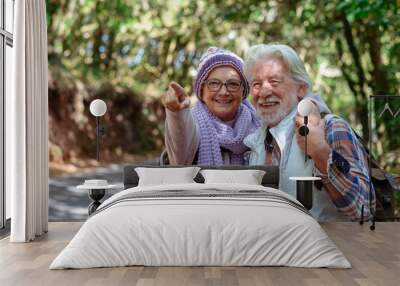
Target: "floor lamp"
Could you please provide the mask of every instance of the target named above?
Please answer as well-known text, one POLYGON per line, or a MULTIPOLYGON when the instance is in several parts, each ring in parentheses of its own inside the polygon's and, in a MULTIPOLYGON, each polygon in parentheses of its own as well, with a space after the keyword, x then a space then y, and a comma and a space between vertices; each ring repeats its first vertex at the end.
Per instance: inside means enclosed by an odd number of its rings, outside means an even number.
POLYGON ((106 113, 107 109, 106 103, 102 100, 98 99, 91 101, 90 107, 90 111, 92 115, 96 117, 96 158, 98 162, 100 159, 100 139, 105 133, 105 129, 100 123, 100 117, 104 115, 106 113))
MULTIPOLYGON (((291 177, 288 179, 296 181, 296 197, 298 201, 300 201, 309 211, 313 206, 313 182, 317 180, 321 180, 321 177, 308 176, 306 177, 291 177)), ((307 127, 308 121, 308 117, 312 112, 313 108, 313 104, 309 99, 304 99, 298 103, 298 113, 304 117, 304 124, 299 129, 300 135, 305 137, 305 147, 304 158, 306 164, 308 157, 307 152, 307 136, 309 132, 309 128, 307 127)))

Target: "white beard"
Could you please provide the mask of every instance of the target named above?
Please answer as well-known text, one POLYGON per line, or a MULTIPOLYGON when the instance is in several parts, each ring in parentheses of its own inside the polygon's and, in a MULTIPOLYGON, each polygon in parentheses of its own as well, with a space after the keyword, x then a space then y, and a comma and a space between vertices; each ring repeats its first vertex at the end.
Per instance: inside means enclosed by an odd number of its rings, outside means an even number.
POLYGON ((265 111, 257 105, 256 108, 256 113, 264 125, 269 127, 273 127, 279 124, 292 110, 296 104, 294 101, 291 105, 287 106, 283 106, 281 105, 277 111, 273 113, 267 112, 265 111))
POLYGON ((256 113, 264 125, 269 127, 273 127, 279 124, 292 110, 296 105, 298 101, 294 100, 288 104, 290 105, 284 106, 282 105, 282 101, 278 98, 276 96, 272 96, 268 98, 257 102, 256 107, 256 113), (258 103, 268 102, 272 102, 274 101, 279 101, 280 103, 279 109, 276 112, 272 113, 264 111, 262 107, 259 107, 258 103))
POLYGON ((266 113, 261 109, 257 107, 256 112, 257 115, 265 126, 272 127, 276 126, 282 120, 289 114, 291 109, 285 110, 287 109, 280 108, 277 112, 272 114, 270 113, 266 113))

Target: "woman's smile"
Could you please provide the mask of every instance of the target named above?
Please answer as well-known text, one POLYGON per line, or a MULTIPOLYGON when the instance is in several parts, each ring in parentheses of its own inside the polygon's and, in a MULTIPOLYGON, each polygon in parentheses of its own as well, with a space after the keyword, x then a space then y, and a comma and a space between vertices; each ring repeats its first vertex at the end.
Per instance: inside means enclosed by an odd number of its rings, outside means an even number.
POLYGON ((234 100, 230 97, 226 98, 218 97, 214 97, 213 99, 213 103, 214 102, 220 105, 230 105, 233 101, 234 100))

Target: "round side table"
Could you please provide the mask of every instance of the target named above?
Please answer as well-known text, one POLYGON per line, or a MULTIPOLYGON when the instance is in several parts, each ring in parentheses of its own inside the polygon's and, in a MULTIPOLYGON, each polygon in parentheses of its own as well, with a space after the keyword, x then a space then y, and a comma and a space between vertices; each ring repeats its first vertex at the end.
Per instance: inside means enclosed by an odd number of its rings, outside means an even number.
POLYGON ((89 197, 92 201, 90 205, 88 207, 88 211, 89 217, 93 212, 97 211, 96 210, 101 204, 100 200, 104 197, 105 194, 107 189, 115 188, 117 186, 115 185, 103 185, 99 186, 84 184, 77 186, 78 189, 84 189, 88 191, 88 195, 89 197))
POLYGON ((302 203, 305 208, 309 210, 312 208, 313 204, 313 182, 322 179, 319 177, 289 177, 290 180, 292 180, 296 181, 296 199, 301 203, 302 203))

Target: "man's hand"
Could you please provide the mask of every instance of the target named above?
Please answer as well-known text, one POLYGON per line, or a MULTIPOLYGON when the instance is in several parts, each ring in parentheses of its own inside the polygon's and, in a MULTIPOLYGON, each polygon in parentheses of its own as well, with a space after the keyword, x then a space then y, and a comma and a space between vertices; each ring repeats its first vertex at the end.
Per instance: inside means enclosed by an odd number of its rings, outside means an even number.
POLYGON ((169 109, 171 111, 176 112, 189 107, 190 105, 190 100, 188 96, 186 94, 184 89, 179 84, 175 82, 171 82, 167 91, 162 97, 162 104, 163 104, 165 108, 169 109))
MULTIPOLYGON (((325 120, 321 118, 319 113, 314 110, 308 117, 308 125, 309 132, 307 136, 307 153, 314 161, 317 167, 320 171, 325 173, 326 171, 327 159, 328 161, 330 151, 330 147, 325 138, 325 120)), ((305 137, 300 135, 298 131, 299 128, 304 125, 304 116, 297 116, 295 121, 296 131, 296 139, 299 146, 304 153, 305 151, 305 137)))

